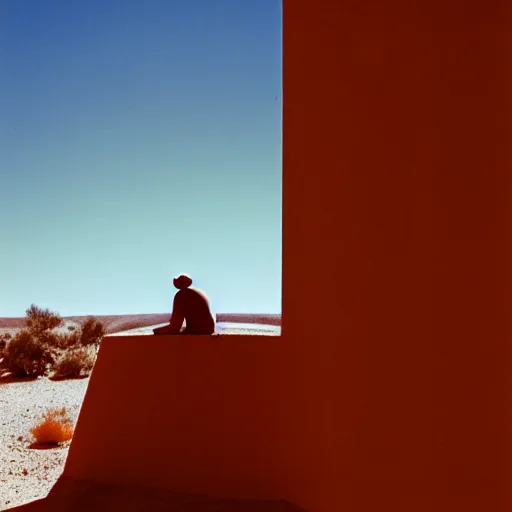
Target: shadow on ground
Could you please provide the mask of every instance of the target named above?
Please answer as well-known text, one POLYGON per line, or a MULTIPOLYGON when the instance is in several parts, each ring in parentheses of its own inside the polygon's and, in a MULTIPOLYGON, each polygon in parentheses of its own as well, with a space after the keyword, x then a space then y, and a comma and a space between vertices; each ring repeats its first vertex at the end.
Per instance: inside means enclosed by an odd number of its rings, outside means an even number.
POLYGON ((117 510, 121 510, 125 512, 137 512, 147 510, 159 512, 307 512, 285 501, 266 501, 221 499, 198 495, 181 495, 160 489, 107 484, 86 480, 76 480, 69 477, 61 477, 46 499, 40 500, 8 510, 19 512, 57 512, 88 511, 103 512, 117 510))
POLYGON ((37 380, 37 377, 18 377, 0 367, 0 385, 7 384, 17 383, 32 382, 37 380))

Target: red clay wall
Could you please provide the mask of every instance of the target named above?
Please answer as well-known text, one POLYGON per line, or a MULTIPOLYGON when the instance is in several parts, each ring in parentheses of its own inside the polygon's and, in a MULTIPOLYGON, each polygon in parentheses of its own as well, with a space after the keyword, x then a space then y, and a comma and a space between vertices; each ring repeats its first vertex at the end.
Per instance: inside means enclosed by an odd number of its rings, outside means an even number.
POLYGON ((290 410, 281 406, 291 391, 286 387, 287 365, 284 348, 280 338, 260 336, 228 336, 211 338, 207 336, 121 336, 105 338, 87 391, 65 470, 65 476, 84 477, 108 481, 168 487, 179 491, 237 497, 271 498, 286 496, 287 464, 286 431, 283 426, 291 423, 290 410))
POLYGON ((297 367, 304 370, 297 382, 297 392, 303 396, 304 417, 296 419, 294 434, 316 457, 310 461, 304 452, 289 468, 309 483, 297 490, 297 501, 318 512, 391 510, 396 511, 510 510, 508 490, 510 483, 510 321, 512 309, 510 280, 511 160, 511 4, 506 2, 382 1, 377 0, 304 2, 286 1, 284 69, 284 203, 283 332, 295 347, 297 367))
POLYGON ((92 379, 65 473, 168 483, 198 491, 287 498, 315 512, 508 510, 510 374, 510 174, 510 15, 506 2, 323 1, 285 1, 284 93, 283 337, 220 340, 131 338, 105 342, 92 379))

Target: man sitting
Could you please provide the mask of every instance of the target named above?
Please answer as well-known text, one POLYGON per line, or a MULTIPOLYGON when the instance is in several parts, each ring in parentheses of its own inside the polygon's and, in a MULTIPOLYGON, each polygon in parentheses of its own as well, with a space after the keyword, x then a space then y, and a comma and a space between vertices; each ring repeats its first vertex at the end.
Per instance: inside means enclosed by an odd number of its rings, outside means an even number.
POLYGON ((197 289, 191 288, 192 280, 189 276, 184 274, 174 278, 173 283, 175 287, 179 290, 174 297, 173 309, 169 325, 164 326, 153 330, 154 334, 197 334, 210 335, 214 333, 215 329, 215 321, 211 312, 208 299, 204 293, 197 289), (184 319, 187 326, 182 331, 182 328, 184 319))

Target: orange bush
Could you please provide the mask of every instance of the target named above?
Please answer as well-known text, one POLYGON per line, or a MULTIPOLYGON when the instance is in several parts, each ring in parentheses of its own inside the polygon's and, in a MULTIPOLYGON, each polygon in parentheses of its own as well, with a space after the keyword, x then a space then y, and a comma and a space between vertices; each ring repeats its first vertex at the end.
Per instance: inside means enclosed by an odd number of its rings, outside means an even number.
POLYGON ((43 417, 43 421, 31 429, 31 433, 34 437, 37 443, 44 444, 60 444, 73 438, 73 432, 72 419, 68 416, 66 408, 59 409, 51 409, 46 412, 43 417))

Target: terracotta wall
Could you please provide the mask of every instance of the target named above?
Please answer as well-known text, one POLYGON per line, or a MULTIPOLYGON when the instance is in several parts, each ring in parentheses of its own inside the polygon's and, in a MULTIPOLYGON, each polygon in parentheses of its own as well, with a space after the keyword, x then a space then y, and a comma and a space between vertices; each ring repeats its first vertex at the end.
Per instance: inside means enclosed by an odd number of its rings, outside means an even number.
POLYGON ((291 391, 282 389, 287 380, 287 361, 281 338, 260 336, 228 336, 220 337, 198 336, 118 336, 104 339, 84 401, 65 469, 65 476, 99 479, 105 481, 167 487, 179 491, 237 497, 272 498, 292 493, 287 472, 289 453, 286 442, 287 432, 283 427, 291 423, 290 411, 282 405, 291 391))
POLYGON ((308 454, 291 469, 311 484, 300 488, 297 500, 318 511, 393 511, 509 510, 510 355, 511 312, 510 261, 511 85, 510 3, 499 1, 486 2, 326 1, 313 3, 286 1, 284 78, 285 82, 283 329, 296 351, 297 393, 304 397, 304 417, 295 422, 295 439, 308 439, 308 454))
POLYGON ((90 385, 65 473, 167 484, 196 491, 287 498, 315 512, 509 510, 510 310, 510 79, 509 7, 506 2, 306 1, 285 1, 284 92, 283 336, 279 338, 179 339, 119 338, 105 342, 90 385))

